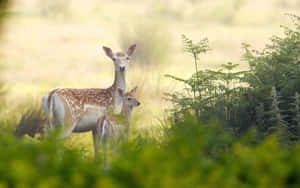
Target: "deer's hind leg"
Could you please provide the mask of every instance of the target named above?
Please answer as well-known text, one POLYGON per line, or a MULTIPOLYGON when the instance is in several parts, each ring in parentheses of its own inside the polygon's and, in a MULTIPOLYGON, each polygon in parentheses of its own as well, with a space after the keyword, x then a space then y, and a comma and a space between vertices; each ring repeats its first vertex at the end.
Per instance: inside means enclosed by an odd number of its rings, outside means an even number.
POLYGON ((55 128, 57 128, 61 129, 61 137, 64 138, 70 135, 74 129, 76 125, 77 121, 72 118, 72 115, 68 106, 65 101, 61 99, 58 95, 54 94, 53 97, 53 116, 54 116, 53 120, 53 124, 55 128))

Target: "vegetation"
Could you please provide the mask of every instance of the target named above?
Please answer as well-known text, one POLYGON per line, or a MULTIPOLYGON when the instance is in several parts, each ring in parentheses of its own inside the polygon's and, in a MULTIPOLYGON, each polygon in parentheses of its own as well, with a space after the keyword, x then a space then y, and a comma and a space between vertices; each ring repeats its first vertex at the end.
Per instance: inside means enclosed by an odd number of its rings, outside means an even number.
POLYGON ((18 137, 22 137, 25 135, 27 135, 33 137, 38 137, 38 135, 39 133, 39 136, 43 136, 47 128, 46 123, 47 125, 46 117, 45 117, 43 109, 41 109, 41 105, 38 105, 39 108, 33 107, 35 106, 30 106, 23 114, 20 121, 17 126, 15 132, 15 136, 18 137))
POLYGON ((256 187, 299 187, 300 183, 299 157, 300 153, 299 141, 300 127, 300 93, 299 89, 300 19, 295 15, 288 15, 293 21, 293 26, 283 27, 285 33, 278 38, 277 30, 271 25, 282 23, 278 17, 278 7, 287 7, 288 11, 299 10, 298 1, 272 0, 265 2, 258 1, 232 0, 225 4, 219 1, 171 0, 161 3, 155 0, 150 1, 152 6, 143 6, 146 1, 127 0, 125 9, 121 1, 105 1, 97 2, 97 9, 90 9, 92 13, 80 18, 87 11, 86 4, 94 4, 80 1, 50 1, 44 4, 39 4, 40 0, 17 0, 13 10, 21 15, 12 13, 1 46, 0 61, 5 63, 5 71, 1 72, 5 86, 10 89, 8 95, 4 95, 0 105, 0 187, 256 187), (133 62, 144 66, 129 69, 128 79, 129 85, 141 85, 138 98, 143 103, 134 115, 133 122, 133 134, 129 140, 117 146, 116 151, 109 155, 109 168, 104 170, 102 157, 94 158, 91 145, 91 134, 73 135, 69 138, 59 139, 53 134, 44 139, 39 139, 46 121, 39 102, 25 103, 33 94, 40 102, 41 95, 56 87, 104 87, 110 83, 112 75, 110 64, 105 61, 99 63, 99 54, 93 54, 95 50, 95 40, 100 40, 101 44, 114 45, 118 44, 125 49, 134 41, 138 43, 138 53, 133 62), (244 35, 249 35, 249 41, 256 46, 261 45, 268 32, 277 33, 262 50, 257 50, 248 44, 243 44, 243 62, 238 62, 235 51, 234 41, 246 40, 244 35), (199 32, 209 34, 208 38, 201 38, 197 44, 185 35, 182 36, 183 45, 175 40, 179 33, 186 33, 194 38, 199 32), (193 62, 188 62, 181 54, 182 45, 186 54, 191 56, 193 62), (170 113, 163 113, 163 105, 171 103, 170 113), (139 20, 139 16, 143 18, 151 18, 157 25, 139 20), (129 22, 134 27, 120 26, 120 21, 129 22), (38 6, 39 12, 33 12, 30 8, 38 6), (163 80, 159 75, 166 73, 168 78, 163 80), (161 95, 164 91, 167 101, 163 101, 161 95), (164 121, 156 122, 157 118, 166 117, 164 121), (119 40, 111 36, 119 33, 119 40), (175 93, 173 83, 178 83, 175 93), (64 18, 62 22, 52 18, 64 18), (256 31, 248 31, 255 25, 256 31), (253 8, 258 12, 253 16, 253 8), (21 9, 25 4, 28 10, 21 9), (79 10, 75 11, 76 3, 79 10), (256 16, 264 19, 255 19, 256 16))
POLYGON ((154 187, 175 187, 194 186, 216 187, 220 186, 231 187, 268 187, 275 184, 279 187, 296 187, 300 184, 299 180, 300 172, 298 167, 300 162, 298 156, 300 152, 300 147, 283 148, 278 145, 275 138, 269 138, 258 145, 252 145, 255 141, 255 135, 249 134, 241 139, 236 140, 214 123, 202 124, 190 117, 186 117, 184 120, 166 129, 164 140, 159 141, 142 135, 121 146, 111 162, 109 170, 103 170, 103 160, 91 160, 78 150, 64 148, 56 138, 49 138, 41 142, 25 137, 21 141, 6 133, 0 135, 0 145, 2 153, 0 157, 1 161, 5 161, 0 168, 1 172, 0 181, 2 187, 85 187, 89 186, 96 187, 154 187))
POLYGON ((230 62, 221 66, 223 68, 217 71, 210 70, 198 71, 197 66, 198 55, 202 52, 206 52, 208 48, 206 40, 202 40, 197 44, 193 44, 192 41, 184 36, 183 41, 187 52, 193 54, 196 72, 188 79, 182 79, 168 75, 170 77, 185 84, 185 92, 167 94, 168 99, 174 103, 175 107, 172 111, 176 121, 188 112, 193 112, 199 121, 216 120, 220 122, 236 136, 242 135, 252 127, 258 128, 260 138, 263 138, 270 133, 276 132, 280 130, 285 136, 285 142, 293 142, 299 140, 298 113, 297 109, 299 88, 300 82, 299 78, 300 26, 300 17, 294 15, 290 15, 295 25, 294 30, 284 26, 285 36, 281 37, 274 36, 271 40, 271 44, 267 45, 262 51, 251 50, 250 45, 244 44, 243 47, 245 51, 244 60, 248 62, 250 69, 249 71, 237 71, 233 70, 239 65, 230 62))
MULTIPOLYGON (((196 44, 183 35, 185 50, 193 56, 196 70, 192 77, 186 80, 171 76, 167 76, 185 84, 185 92, 166 95, 175 105, 172 111, 171 119, 162 125, 158 131, 162 132, 162 137, 149 132, 139 133, 126 142, 119 145, 117 153, 111 154, 109 162, 110 166, 109 170, 104 170, 102 157, 90 161, 91 156, 80 150, 66 147, 53 135, 42 141, 26 136, 20 140, 7 133, 1 133, 0 140, 1 151, 0 160, 5 161, 0 168, 3 172, 0 178, 1 187, 59 187, 64 186, 71 187, 133 187, 179 187, 192 186, 217 187, 221 186, 230 187, 269 187, 275 184, 279 187, 298 187, 300 183, 300 171, 297 167, 300 163, 296 156, 300 155, 300 149, 297 143, 297 128, 299 116, 299 96, 298 91, 288 92, 278 87, 283 79, 276 79, 272 77, 273 82, 262 84, 253 78, 261 76, 267 76, 265 70, 270 75, 281 77, 275 68, 271 69, 261 69, 260 66, 267 66, 273 60, 269 55, 275 56, 274 49, 278 52, 277 57, 286 50, 280 50, 296 40, 287 40, 293 32, 286 32, 286 36, 280 39, 280 45, 268 45, 279 47, 270 50, 267 54, 255 51, 258 56, 251 55, 248 47, 244 58, 252 63, 250 71, 234 71, 237 65, 230 62, 222 65, 222 69, 216 71, 208 70, 202 71, 196 68, 199 61, 199 54, 208 50, 208 40, 205 39, 196 44), (284 101, 286 94, 294 92, 289 101, 284 101), (281 147, 291 143, 295 143, 287 147, 281 147), (282 109, 294 109, 287 112, 282 109), (252 127, 258 131, 248 130, 252 127), (274 80, 278 81, 278 85, 274 84, 274 80), (8 173, 5 169, 11 169, 8 173)), ((291 74, 295 71, 298 59, 295 64, 286 60, 287 65, 295 66, 285 73, 293 78, 291 74)), ((31 122, 33 113, 26 113, 20 123, 31 122)), ((42 117, 37 113, 36 117, 42 117)))

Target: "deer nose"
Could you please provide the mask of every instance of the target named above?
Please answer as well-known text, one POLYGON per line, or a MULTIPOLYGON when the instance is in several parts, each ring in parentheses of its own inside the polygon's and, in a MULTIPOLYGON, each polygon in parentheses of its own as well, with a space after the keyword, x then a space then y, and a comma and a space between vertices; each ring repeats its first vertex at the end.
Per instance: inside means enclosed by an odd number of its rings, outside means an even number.
POLYGON ((137 106, 138 106, 142 103, 139 102, 137 102, 137 106))
POLYGON ((120 67, 120 71, 124 71, 125 69, 125 67, 120 67))

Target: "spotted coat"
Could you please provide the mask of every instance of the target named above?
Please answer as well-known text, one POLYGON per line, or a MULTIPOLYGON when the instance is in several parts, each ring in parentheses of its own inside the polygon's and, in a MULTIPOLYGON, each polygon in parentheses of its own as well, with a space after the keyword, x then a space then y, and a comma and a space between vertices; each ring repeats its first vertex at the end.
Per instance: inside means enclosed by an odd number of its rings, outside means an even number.
POLYGON ((74 121, 76 121, 80 119, 84 113, 86 113, 88 109, 93 108, 94 106, 95 110, 97 110, 96 108, 101 106, 104 107, 108 108, 112 108, 114 104, 114 100, 113 93, 114 89, 115 88, 111 87, 107 89, 90 88, 86 89, 72 89, 70 88, 56 89, 51 92, 50 92, 47 103, 49 109, 50 101, 54 93, 58 95, 64 99, 68 107, 74 121))

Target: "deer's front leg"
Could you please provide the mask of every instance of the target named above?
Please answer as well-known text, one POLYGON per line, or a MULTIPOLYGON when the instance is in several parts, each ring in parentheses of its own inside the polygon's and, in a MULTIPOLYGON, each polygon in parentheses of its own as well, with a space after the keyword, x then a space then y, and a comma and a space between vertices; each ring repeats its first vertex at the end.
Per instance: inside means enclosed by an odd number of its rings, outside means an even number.
POLYGON ((94 148, 95 157, 98 157, 100 150, 100 135, 98 133, 97 129, 93 129, 92 132, 93 136, 93 140, 94 148))

